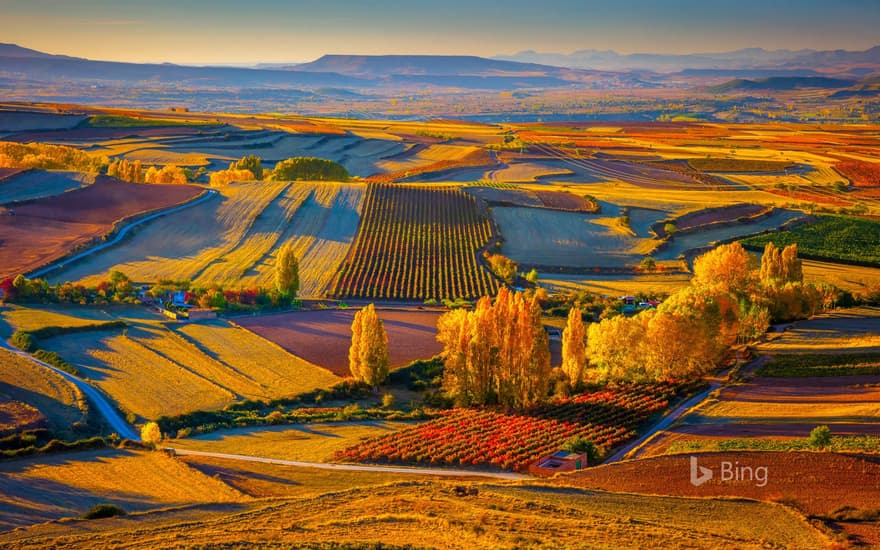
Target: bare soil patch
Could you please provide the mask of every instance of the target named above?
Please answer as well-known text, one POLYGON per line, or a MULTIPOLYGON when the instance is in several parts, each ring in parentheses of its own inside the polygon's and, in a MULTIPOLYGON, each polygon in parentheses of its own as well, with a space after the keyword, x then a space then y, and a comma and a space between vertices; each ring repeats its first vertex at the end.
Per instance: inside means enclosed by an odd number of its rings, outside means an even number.
POLYGON ((85 244, 110 232, 114 223, 137 214, 157 209, 166 208, 193 198, 202 191, 199 187, 184 185, 150 185, 121 182, 112 178, 99 177, 94 184, 63 194, 36 200, 16 207, 14 215, 0 216, 0 279, 33 270, 60 257, 85 244))
MULTIPOLYGON (((348 376, 348 351, 351 341, 350 327, 355 313, 352 309, 297 312, 236 319, 238 324, 276 343, 293 354, 341 376, 348 376)), ((414 360, 429 358, 441 352, 441 346, 436 340, 436 324, 441 312, 421 311, 377 310, 388 334, 391 368, 403 367, 414 360)))

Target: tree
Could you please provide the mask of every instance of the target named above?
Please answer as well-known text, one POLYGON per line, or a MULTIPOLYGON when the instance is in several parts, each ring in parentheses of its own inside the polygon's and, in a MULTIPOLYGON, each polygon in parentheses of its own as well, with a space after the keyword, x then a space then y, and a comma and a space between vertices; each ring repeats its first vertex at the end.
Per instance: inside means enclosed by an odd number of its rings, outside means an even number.
POLYGON ((809 438, 810 445, 814 448, 826 448, 831 444, 832 438, 832 434, 829 427, 826 425, 816 426, 810 433, 809 438))
POLYGON ((231 169, 212 172, 209 178, 210 185, 217 187, 238 181, 250 181, 256 179, 254 174, 249 170, 231 169))
POLYGON ((146 423, 141 429, 141 440, 146 444, 156 446, 163 440, 163 436, 157 423, 152 421, 146 423))
POLYGON ((230 164, 229 169, 231 171, 249 171, 256 180, 263 180, 263 174, 262 159, 255 155, 248 155, 235 162, 230 164))
POLYGON ((491 271, 502 280, 507 283, 512 283, 518 271, 518 264, 513 260, 500 254, 491 254, 485 251, 484 256, 488 264, 491 271))
POLYGON ((160 169, 152 165, 147 171, 144 177, 144 182, 152 184, 187 184, 187 176, 183 169, 174 165, 167 165, 160 169))
POLYGON ((389 368, 388 345, 388 338, 382 322, 375 311, 374 305, 371 304, 356 313, 351 327, 352 333, 351 345, 349 351, 349 365, 352 376, 357 380, 365 383, 378 390, 378 386, 387 379, 389 368))
POLYGON ((541 307, 536 297, 526 298, 524 294, 501 288, 494 302, 486 296, 478 301, 473 311, 455 310, 444 314, 438 322, 438 341, 443 344, 444 371, 443 388, 459 405, 484 404, 497 404, 520 408, 527 407, 545 399, 550 381, 550 359, 547 335, 541 322, 541 307))
POLYGON ((292 298, 296 297, 300 285, 298 260, 295 255, 292 245, 288 244, 281 247, 276 257, 275 272, 275 281, 278 292, 283 295, 292 298))
POLYGON ((768 242, 765 246, 764 252, 761 259, 760 276, 761 283, 765 286, 775 285, 780 286, 790 283, 799 283, 803 282, 802 263, 798 258, 798 247, 796 242, 787 246, 780 251, 772 242, 768 242))
POLYGON ((741 295, 748 293, 754 278, 753 272, 756 262, 755 258, 745 250, 738 241, 730 244, 722 245, 702 255, 694 261, 692 285, 699 287, 717 287, 723 291, 741 295))
POLYGON ((572 387, 577 387, 583 379, 584 370, 586 363, 586 353, 585 328, 583 323, 581 310, 577 307, 572 307, 569 313, 566 325, 562 334, 562 369, 568 377, 572 387))
POLYGON ((270 178, 276 181, 292 181, 296 180, 317 181, 347 181, 351 178, 346 168, 340 164, 330 160, 310 157, 292 157, 277 163, 270 178))

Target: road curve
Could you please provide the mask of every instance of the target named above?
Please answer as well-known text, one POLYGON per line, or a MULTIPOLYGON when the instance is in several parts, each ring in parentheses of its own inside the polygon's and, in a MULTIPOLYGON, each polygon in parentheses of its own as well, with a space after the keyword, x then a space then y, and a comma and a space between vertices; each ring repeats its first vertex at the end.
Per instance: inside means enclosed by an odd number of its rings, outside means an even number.
POLYGON ((197 456, 281 465, 329 470, 395 473, 421 475, 432 475, 452 477, 481 477, 508 480, 519 480, 534 479, 527 475, 507 472, 485 472, 455 469, 406 467, 309 462, 285 460, 254 456, 218 453, 189 450, 178 448, 167 448, 168 451, 172 451, 177 455, 197 456))
POLYGON ((38 359, 27 353, 13 347, 0 339, 0 347, 55 372, 79 388, 110 426, 121 438, 140 442, 140 437, 136 430, 125 421, 109 401, 95 388, 83 380, 38 359))
POLYGON ((100 244, 95 245, 80 253, 54 264, 38 269, 27 274, 27 278, 33 278, 40 277, 47 273, 63 267, 67 264, 77 261, 82 258, 106 249, 119 243, 129 232, 133 228, 163 216, 175 213, 182 210, 187 209, 208 200, 216 195, 217 191, 213 189, 208 189, 207 192, 193 200, 177 206, 157 212, 132 222, 126 225, 110 240, 100 244))

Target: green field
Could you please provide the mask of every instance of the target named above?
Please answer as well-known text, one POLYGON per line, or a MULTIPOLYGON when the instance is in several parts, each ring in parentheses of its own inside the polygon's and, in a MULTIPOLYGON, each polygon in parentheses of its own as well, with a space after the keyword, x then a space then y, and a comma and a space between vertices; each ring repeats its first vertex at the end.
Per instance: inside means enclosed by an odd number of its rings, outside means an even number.
POLYGON ((745 246, 762 249, 768 242, 772 242, 780 248, 794 243, 798 244, 799 256, 810 258, 836 260, 856 263, 860 265, 880 266, 880 223, 864 219, 846 216, 819 216, 818 222, 799 225, 793 229, 751 237, 742 241, 745 246))

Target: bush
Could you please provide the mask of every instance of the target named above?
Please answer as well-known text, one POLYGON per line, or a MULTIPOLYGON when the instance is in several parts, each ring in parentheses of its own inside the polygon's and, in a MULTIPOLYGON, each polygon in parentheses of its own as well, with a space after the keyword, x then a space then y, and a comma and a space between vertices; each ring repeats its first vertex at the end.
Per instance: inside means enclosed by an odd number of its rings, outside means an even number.
POLYGON ((126 512, 120 507, 116 505, 103 503, 94 505, 90 510, 81 515, 81 519, 87 519, 87 520, 113 517, 126 515, 126 512))
POLYGON ((72 375, 77 376, 80 374, 77 368, 62 358, 55 352, 42 349, 37 349, 33 354, 37 359, 54 366, 72 375))
POLYGON ((32 352, 36 350, 37 344, 36 340, 31 333, 19 330, 11 336, 10 342, 12 345, 26 352, 32 352))
POLYGON ((385 393, 382 398, 382 404, 383 408, 391 408, 394 404, 395 400, 394 395, 390 393, 385 393))
POLYGON ((827 425, 816 426, 810 433, 809 440, 810 446, 814 448, 826 448, 831 444, 832 436, 830 429, 827 425))

